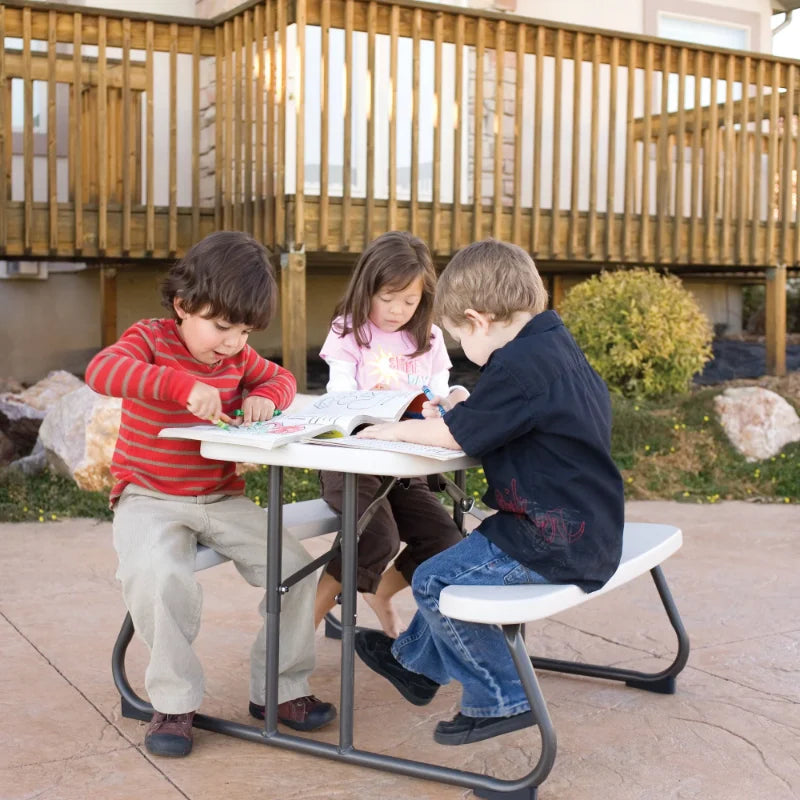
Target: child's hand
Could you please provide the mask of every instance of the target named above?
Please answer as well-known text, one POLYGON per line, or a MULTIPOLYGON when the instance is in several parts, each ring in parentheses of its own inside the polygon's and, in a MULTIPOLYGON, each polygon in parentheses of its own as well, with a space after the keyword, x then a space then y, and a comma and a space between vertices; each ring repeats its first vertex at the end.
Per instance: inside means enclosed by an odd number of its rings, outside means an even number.
POLYGON ((424 418, 438 418, 442 415, 439 409, 439 405, 446 412, 451 410, 456 404, 463 401, 469 397, 469 392, 460 387, 452 390, 447 397, 433 396, 427 401, 422 404, 421 413, 424 418))
POLYGON ((231 418, 222 412, 222 402, 218 389, 198 381, 193 386, 188 399, 186 407, 190 412, 201 419, 213 421, 221 420, 227 423, 232 422, 231 418))
POLYGON ((430 399, 424 402, 421 407, 421 413, 424 418, 440 418, 442 415, 442 411, 440 411, 440 405, 446 413, 450 408, 448 399, 433 395, 430 399))
POLYGON ((250 395, 243 400, 242 407, 243 415, 241 419, 243 425, 248 425, 254 422, 264 421, 272 419, 275 410, 275 406, 274 402, 264 397, 250 395))
POLYGON ((401 434, 403 423, 383 423, 381 424, 371 425, 359 431, 356 435, 359 438, 375 439, 393 441, 403 441, 401 434))

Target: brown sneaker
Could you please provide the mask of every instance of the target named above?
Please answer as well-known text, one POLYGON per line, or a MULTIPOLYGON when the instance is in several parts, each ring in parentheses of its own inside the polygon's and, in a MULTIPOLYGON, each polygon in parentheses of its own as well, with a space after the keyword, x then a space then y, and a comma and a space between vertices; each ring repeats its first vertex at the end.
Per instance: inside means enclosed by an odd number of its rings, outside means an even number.
MULTIPOLYGON (((336 709, 331 703, 323 702, 313 695, 309 695, 284 702, 278 705, 278 721, 296 730, 303 731, 310 731, 318 729, 331 722, 336 716, 336 709)), ((266 707, 250 702, 249 709, 250 715, 263 721, 266 707)))
POLYGON ((159 756, 180 757, 186 756, 192 751, 192 728, 195 711, 183 714, 164 714, 155 710, 144 739, 145 747, 151 754, 159 756))

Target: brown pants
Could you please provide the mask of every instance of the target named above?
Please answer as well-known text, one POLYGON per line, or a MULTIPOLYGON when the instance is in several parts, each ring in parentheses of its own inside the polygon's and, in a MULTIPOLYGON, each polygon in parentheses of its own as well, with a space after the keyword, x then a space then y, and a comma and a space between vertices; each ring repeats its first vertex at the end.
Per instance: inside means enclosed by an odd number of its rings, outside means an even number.
MULTIPOLYGON (((357 587, 360 592, 374 593, 384 570, 399 551, 401 542, 406 542, 406 547, 396 560, 395 566, 409 584, 414 571, 419 564, 460 541, 462 536, 450 513, 429 488, 426 481, 420 478, 412 478, 407 489, 397 484, 380 503, 368 525, 359 538, 358 551, 357 587)), ((335 510, 342 512, 343 480, 342 473, 323 471, 320 475, 323 497, 335 510)), ((358 475, 357 515, 360 516, 372 501, 381 481, 377 476, 358 475)), ((327 566, 328 573, 341 582, 341 559, 338 555, 327 566)))

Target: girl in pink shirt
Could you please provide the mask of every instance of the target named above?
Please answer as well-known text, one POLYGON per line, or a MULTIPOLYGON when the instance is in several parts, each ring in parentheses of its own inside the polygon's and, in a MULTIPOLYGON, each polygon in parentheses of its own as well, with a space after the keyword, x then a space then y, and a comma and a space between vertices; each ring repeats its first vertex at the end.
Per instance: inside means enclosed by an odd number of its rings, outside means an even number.
MULTIPOLYGON (((432 323, 432 305, 436 276, 429 250, 421 240, 405 232, 389 232, 375 239, 361 255, 345 294, 336 309, 331 329, 320 354, 329 366, 328 392, 373 389, 432 389, 436 401, 447 410, 468 394, 463 387, 448 388, 450 362, 441 330, 432 323)), ((415 478, 407 488, 396 485, 379 506, 358 542, 358 588, 374 611, 387 635, 395 638, 404 627, 390 600, 395 593, 408 585, 417 565, 462 539, 454 520, 421 478, 415 478), (398 557, 401 541, 407 545, 398 557)), ((318 585, 315 613, 316 626, 333 606, 341 588, 341 562, 338 557, 330 562, 318 585)), ((333 507, 341 512, 343 480, 339 472, 321 472, 322 496, 333 507)), ((381 480, 376 476, 360 476, 358 484, 358 516, 369 506, 381 480)), ((421 411, 426 417, 440 414, 437 406, 427 401, 421 411)))

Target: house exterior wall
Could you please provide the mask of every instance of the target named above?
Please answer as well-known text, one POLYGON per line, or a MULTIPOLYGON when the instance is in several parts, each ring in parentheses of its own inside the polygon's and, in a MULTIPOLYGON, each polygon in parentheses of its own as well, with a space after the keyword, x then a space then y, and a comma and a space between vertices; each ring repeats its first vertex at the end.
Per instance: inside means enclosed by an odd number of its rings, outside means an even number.
MULTIPOLYGON (((38 381, 50 371, 60 369, 82 375, 89 361, 99 349, 101 341, 99 275, 96 269, 80 269, 72 272, 51 272, 46 280, 20 279, 0 280, 0 377, 11 377, 28 384, 38 381)), ((118 316, 117 323, 119 335, 138 319, 164 316, 167 312, 160 304, 159 284, 164 271, 145 267, 120 269, 117 275, 118 316)), ((310 351, 318 350, 327 334, 332 313, 346 286, 347 275, 309 275, 308 286, 308 338, 310 351)), ((279 357, 282 351, 280 309, 268 330, 253 333, 249 342, 266 357, 279 357)))

